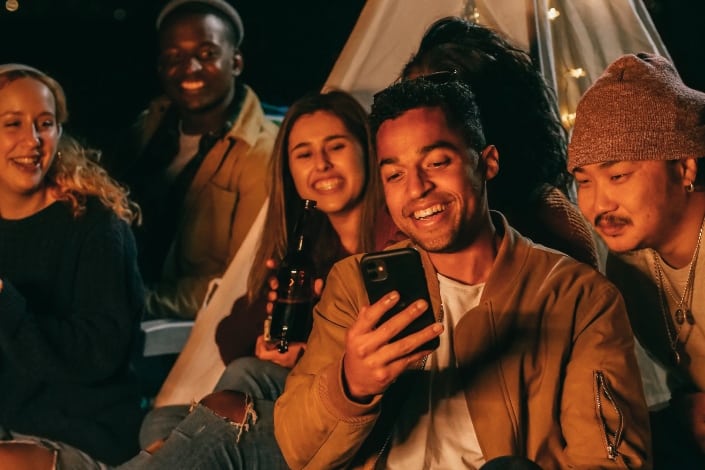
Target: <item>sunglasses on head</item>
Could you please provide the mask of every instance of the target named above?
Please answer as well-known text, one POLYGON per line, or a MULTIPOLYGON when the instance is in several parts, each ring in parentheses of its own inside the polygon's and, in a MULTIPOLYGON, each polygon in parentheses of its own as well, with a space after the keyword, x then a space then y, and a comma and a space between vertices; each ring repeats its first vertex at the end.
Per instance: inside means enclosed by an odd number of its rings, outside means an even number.
POLYGON ((458 80, 458 74, 456 70, 443 70, 415 77, 412 81, 425 81, 436 84, 442 84, 452 82, 458 80))
MULTIPOLYGON (((455 70, 444 70, 442 71, 434 72, 418 76, 412 79, 405 80, 402 78, 398 79, 393 85, 408 81, 409 82, 424 81, 436 84, 442 84, 454 82, 459 80, 459 73, 455 70)), ((375 98, 385 90, 380 90, 372 96, 375 98)))

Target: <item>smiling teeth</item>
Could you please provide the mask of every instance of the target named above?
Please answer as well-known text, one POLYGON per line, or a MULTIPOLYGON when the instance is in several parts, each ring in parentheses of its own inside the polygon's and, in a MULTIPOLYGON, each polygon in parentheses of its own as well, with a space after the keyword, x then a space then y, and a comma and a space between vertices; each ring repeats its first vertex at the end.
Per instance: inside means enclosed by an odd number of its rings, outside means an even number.
POLYGON ((12 159, 17 163, 23 165, 38 165, 40 161, 40 157, 20 157, 12 159))
POLYGON ((182 82, 181 87, 186 90, 190 90, 188 91, 199 89, 204 86, 202 81, 197 81, 195 82, 182 82))
POLYGON ((340 185, 339 180, 340 179, 335 178, 337 179, 328 179, 319 181, 314 184, 314 188, 318 190, 330 190, 335 188, 340 185))
POLYGON ((416 219, 421 219, 429 217, 443 211, 446 207, 442 204, 437 204, 421 210, 419 210, 414 212, 412 216, 416 219))

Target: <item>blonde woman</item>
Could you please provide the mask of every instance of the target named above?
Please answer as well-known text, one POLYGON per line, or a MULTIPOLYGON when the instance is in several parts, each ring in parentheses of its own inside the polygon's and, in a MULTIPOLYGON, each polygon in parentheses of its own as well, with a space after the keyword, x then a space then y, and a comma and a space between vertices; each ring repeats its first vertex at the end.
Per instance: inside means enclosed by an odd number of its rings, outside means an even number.
MULTIPOLYGON (((130 346, 137 331, 143 303, 143 291, 136 265, 136 251, 129 225, 139 217, 138 209, 128 201, 126 191, 109 178, 93 160, 94 154, 61 132, 67 117, 66 99, 60 84, 42 72, 22 64, 0 65, 0 385, 0 469, 21 443, 39 443, 54 460, 63 441, 106 462, 118 463, 137 452, 137 434, 141 417, 138 386, 129 373, 130 346)), ((60 468, 80 468, 74 462, 59 461, 60 468)))

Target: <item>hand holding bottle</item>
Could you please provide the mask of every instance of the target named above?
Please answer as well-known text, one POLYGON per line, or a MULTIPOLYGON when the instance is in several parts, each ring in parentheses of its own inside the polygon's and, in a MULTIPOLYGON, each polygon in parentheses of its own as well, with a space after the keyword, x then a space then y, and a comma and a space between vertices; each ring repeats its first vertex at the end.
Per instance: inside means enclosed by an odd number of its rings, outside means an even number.
MULTIPOLYGON (((272 275, 268 280, 270 290, 267 296, 266 313, 271 316, 277 297, 278 281, 276 275, 272 275)), ((313 286, 314 298, 317 299, 321 297, 324 285, 324 279, 320 278, 315 278, 313 286)), ((275 260, 269 258, 266 262, 266 267, 275 272, 277 268, 277 264, 275 260)))
POLYGON ((316 202, 311 200, 304 200, 302 210, 294 229, 293 236, 289 237, 289 248, 277 271, 277 292, 269 323, 269 341, 277 345, 281 353, 286 353, 290 342, 302 342, 306 340, 310 331, 312 323, 313 289, 313 272, 314 266, 311 254, 311 240, 307 231, 315 206, 316 202))
POLYGON ((293 368, 304 353, 306 348, 306 342, 289 342, 287 351, 284 352, 280 352, 277 346, 265 341, 264 336, 260 335, 257 339, 255 349, 255 353, 256 357, 262 360, 271 362, 286 368, 293 368))

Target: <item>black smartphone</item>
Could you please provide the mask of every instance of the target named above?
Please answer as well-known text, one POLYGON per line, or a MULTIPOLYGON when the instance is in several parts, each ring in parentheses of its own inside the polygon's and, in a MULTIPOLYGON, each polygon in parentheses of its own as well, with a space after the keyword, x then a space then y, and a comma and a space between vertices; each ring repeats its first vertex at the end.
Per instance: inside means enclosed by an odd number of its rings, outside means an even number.
MULTIPOLYGON (((421 299, 426 300, 429 308, 413 321, 401 332, 390 341, 390 343, 424 328, 434 323, 435 321, 423 267, 419 253, 415 249, 409 248, 398 249, 365 254, 361 259, 360 265, 365 286, 370 304, 374 303, 391 291, 396 290, 399 294, 400 298, 393 308, 387 311, 379 323, 383 323, 415 301, 421 299)), ((437 348, 439 344, 439 339, 437 336, 416 350, 437 348)))

